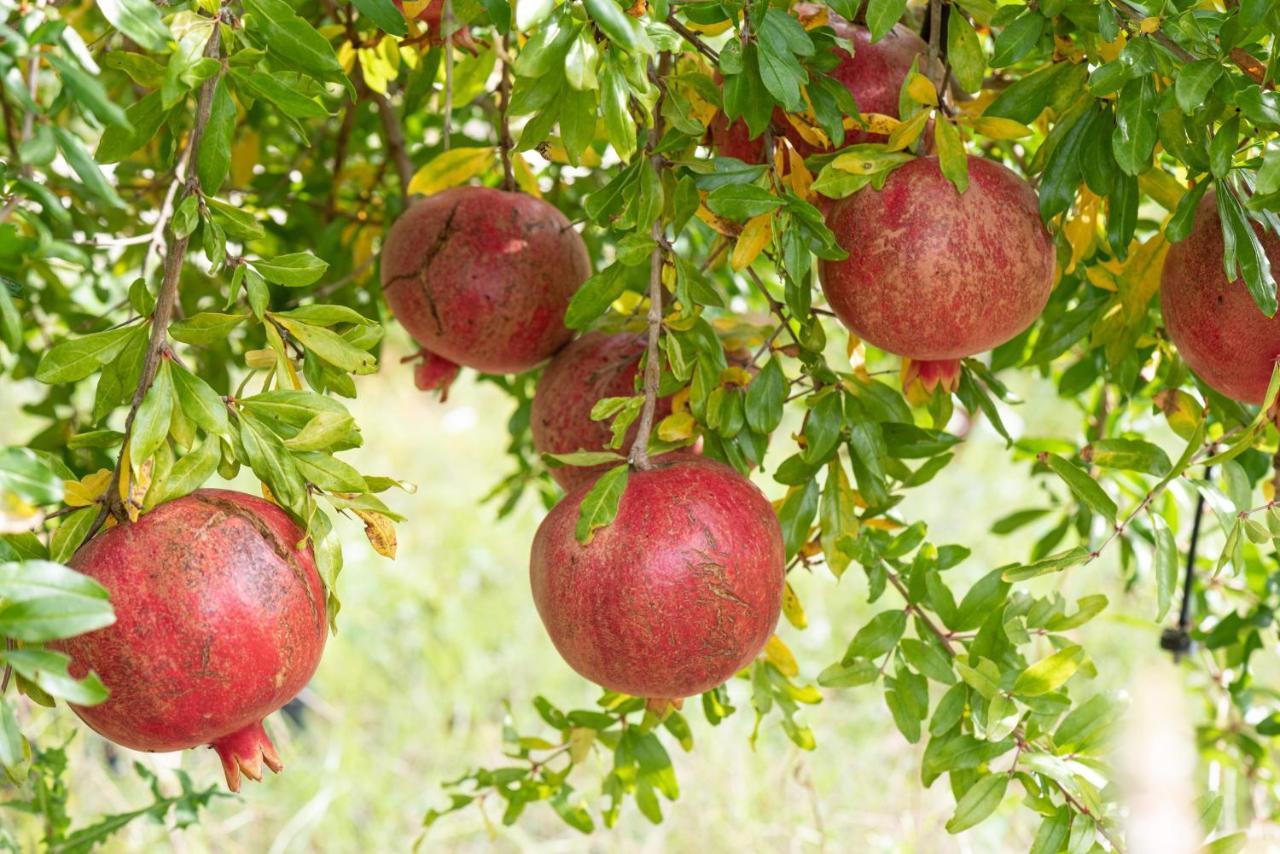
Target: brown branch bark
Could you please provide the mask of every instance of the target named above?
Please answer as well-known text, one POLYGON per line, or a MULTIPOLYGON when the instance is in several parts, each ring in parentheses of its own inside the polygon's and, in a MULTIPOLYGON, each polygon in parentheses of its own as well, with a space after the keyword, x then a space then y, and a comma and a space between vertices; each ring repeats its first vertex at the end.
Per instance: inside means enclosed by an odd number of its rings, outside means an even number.
POLYGON ((674 13, 668 16, 666 23, 679 35, 712 63, 717 66, 719 62, 719 53, 704 42, 697 34, 677 19, 674 13))
POLYGON ((510 33, 503 34, 499 47, 500 78, 499 99, 499 133, 498 144, 503 170, 503 189, 510 192, 516 189, 511 156, 514 144, 511 134, 508 114, 510 103, 512 82, 509 64, 510 33))
MULTIPOLYGON (((125 424, 121 455, 118 459, 104 497, 103 507, 89 533, 89 538, 99 530, 109 512, 120 520, 128 517, 119 493, 122 474, 121 462, 131 440, 134 423, 139 409, 155 378, 161 359, 167 349, 167 332, 178 298, 179 283, 190 236, 174 237, 165 259, 163 275, 151 321, 152 325, 141 377, 132 397, 125 424)), ((185 183, 187 194, 200 192, 194 166, 195 155, 209 120, 215 88, 224 72, 220 69, 218 73, 204 82, 199 92, 195 120, 185 148, 186 176, 185 183)), ((219 22, 215 19, 214 27, 203 54, 206 58, 219 58, 221 46, 219 22)))
POLYGON ((401 191, 402 201, 408 202, 409 188, 415 170, 408 153, 403 131, 398 116, 387 98, 375 92, 370 91, 370 96, 376 103, 383 128, 388 154, 396 169, 401 191))
MULTIPOLYGON (((649 304, 647 319, 647 340, 644 382, 644 401, 635 438, 629 453, 630 464, 637 470, 646 471, 652 468, 648 453, 648 447, 654 423, 661 372, 659 345, 662 322, 663 299, 661 275, 664 263, 664 249, 663 224, 660 216, 652 225, 651 236, 656 244, 650 257, 649 304)), ((664 122, 661 111, 662 102, 665 97, 665 79, 670 67, 670 54, 661 53, 656 72, 660 93, 653 111, 653 122, 649 130, 647 147, 652 167, 660 173, 665 161, 657 151, 664 129, 664 122)))
POLYGON ((454 24, 452 4, 451 0, 444 0, 441 21, 445 67, 445 85, 442 122, 442 151, 448 151, 451 145, 453 97, 453 56, 454 48, 453 44, 454 24))

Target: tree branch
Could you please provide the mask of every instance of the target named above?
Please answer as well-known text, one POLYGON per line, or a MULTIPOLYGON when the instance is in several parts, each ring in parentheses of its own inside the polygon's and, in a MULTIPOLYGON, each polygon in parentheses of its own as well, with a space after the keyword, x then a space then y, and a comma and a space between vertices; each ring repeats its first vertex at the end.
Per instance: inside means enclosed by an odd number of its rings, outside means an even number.
POLYGON ((408 153, 403 131, 394 109, 387 98, 375 92, 370 91, 370 95, 377 106, 383 128, 388 154, 395 166, 399 180, 402 201, 407 202, 409 197, 409 189, 415 169, 408 153))
POLYGON ((450 148, 452 131, 453 87, 453 17, 452 0, 443 0, 441 23, 445 64, 445 82, 442 123, 442 150, 447 152, 450 148))
POLYGON ((713 64, 719 65, 719 53, 704 42, 697 34, 677 19, 674 13, 668 16, 666 23, 678 34, 713 64))
MULTIPOLYGON (((91 537, 100 529, 109 512, 121 520, 127 518, 127 512, 119 493, 122 474, 121 462, 129 446, 137 413, 155 378, 161 359, 167 349, 167 330, 177 302, 179 283, 190 236, 174 237, 165 258, 163 275, 151 321, 152 325, 140 380, 134 392, 126 419, 121 451, 103 499, 103 507, 86 538, 91 537)), ((224 70, 220 68, 218 72, 203 83, 199 92, 195 120, 185 148, 185 185, 188 194, 199 192, 199 183, 192 164, 210 116, 214 92, 224 70)), ((202 54, 207 58, 218 58, 220 54, 220 18, 215 18, 212 33, 202 54)), ((163 217, 156 225, 162 234, 169 220, 163 217)))
MULTIPOLYGON (((654 423, 661 372, 659 345, 662 323, 663 299, 661 278, 664 261, 663 223, 659 215, 651 229, 651 236, 655 244, 650 260, 649 303, 647 319, 647 341, 644 380, 644 401, 635 438, 629 453, 630 464, 637 470, 646 471, 652 468, 648 453, 648 447, 654 423)), ((663 83, 670 66, 670 54, 661 53, 656 73, 660 89, 659 96, 653 111, 653 121, 649 130, 647 147, 652 167, 660 176, 665 160, 656 152, 665 128, 661 108, 666 93, 663 83)))
POLYGON ((503 34, 499 47, 500 78, 499 99, 499 131, 498 143, 503 169, 503 189, 509 192, 516 190, 516 184, 513 172, 511 154, 514 144, 511 134, 508 114, 510 102, 512 83, 509 64, 510 32, 503 34))

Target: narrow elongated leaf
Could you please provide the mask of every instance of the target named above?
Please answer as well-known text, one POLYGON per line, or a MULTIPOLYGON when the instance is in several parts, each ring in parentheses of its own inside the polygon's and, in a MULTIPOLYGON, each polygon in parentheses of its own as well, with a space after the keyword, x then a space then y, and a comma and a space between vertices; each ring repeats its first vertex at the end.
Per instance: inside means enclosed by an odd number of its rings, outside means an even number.
POLYGON ((597 529, 608 526, 616 517, 621 499, 625 491, 630 469, 628 465, 624 464, 615 467, 602 474, 582 500, 575 529, 576 539, 585 546, 591 542, 597 529))

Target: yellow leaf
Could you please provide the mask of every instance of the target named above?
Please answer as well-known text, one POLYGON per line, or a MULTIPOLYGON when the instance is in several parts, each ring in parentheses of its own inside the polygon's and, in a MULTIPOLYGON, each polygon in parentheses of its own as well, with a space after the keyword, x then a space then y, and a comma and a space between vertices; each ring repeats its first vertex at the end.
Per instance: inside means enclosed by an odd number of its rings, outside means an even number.
POLYGON ((685 386, 675 393, 671 398, 671 407, 673 413, 680 413, 688 411, 689 400, 691 391, 690 386, 685 386))
POLYGON ((275 351, 268 349, 249 350, 245 354, 245 365, 251 369, 260 369, 271 368, 275 365, 277 358, 275 351))
POLYGON ((764 651, 766 659, 787 677, 796 677, 799 672, 798 664, 792 652, 778 636, 772 635, 766 645, 764 651))
MULTIPOLYGON (((121 493, 124 503, 126 512, 131 522, 136 522, 144 505, 144 500, 151 483, 154 461, 154 457, 145 461, 140 470, 132 477, 128 478, 128 470, 122 473, 121 482, 122 489, 121 493), (128 479, 128 486, 127 493, 123 488, 128 479)), ((123 455, 121 465, 124 465, 123 455)))
POLYGON ((1173 212, 1187 191, 1186 187, 1170 174, 1158 168, 1148 170, 1138 177, 1139 189, 1150 197, 1168 211, 1173 212))
POLYGON ((696 32, 712 36, 718 35, 724 32, 734 24, 733 20, 729 19, 711 24, 700 24, 691 20, 687 25, 690 29, 696 32))
POLYGON ((896 530, 903 527, 902 523, 886 518, 880 517, 867 520, 863 523, 867 527, 881 530, 890 531, 896 530))
POLYGON ((644 296, 638 292, 632 291, 626 291, 611 304, 612 308, 621 315, 626 316, 633 314, 645 301, 644 296))
POLYGON ((798 629, 805 629, 807 625, 807 617, 800 600, 789 583, 785 585, 782 606, 783 614, 791 625, 798 629))
POLYGON ((857 129, 864 130, 870 133, 887 136, 893 133, 903 122, 895 118, 887 115, 875 113, 862 113, 860 122, 854 117, 845 118, 844 125, 847 130, 857 129))
POLYGON ((427 9, 433 0, 405 0, 402 11, 404 15, 407 19, 417 19, 421 13, 427 9))
POLYGON ((589 756, 591 748, 596 739, 596 731, 587 727, 574 727, 570 729, 568 743, 570 760, 574 764, 580 764, 589 756))
POLYGON ((751 218, 743 229, 735 245, 731 258, 732 268, 736 271, 740 271, 751 265, 772 239, 772 215, 767 213, 751 218))
POLYGON ((913 74, 907 85, 907 94, 917 103, 929 106, 938 106, 937 90, 932 81, 918 72, 913 74))
POLYGON ((275 497, 268 485, 264 482, 260 482, 260 490, 264 499, 274 504, 279 505, 279 501, 275 497))
POLYGON ((805 142, 819 148, 830 148, 830 142, 825 133, 814 124, 809 122, 805 116, 789 113, 785 117, 805 142))
POLYGON ((902 124, 891 133, 887 143, 888 151, 900 151, 912 145, 919 139, 926 127, 931 111, 923 110, 902 124))
POLYGON ((1033 129, 1011 119, 984 115, 978 116, 970 122, 975 132, 988 138, 998 140, 1009 140, 1023 138, 1033 134, 1033 129))
POLYGON ((396 555, 397 545, 396 533, 391 519, 381 513, 353 508, 354 512, 365 524, 365 533, 375 551, 382 556, 394 559, 396 555))
POLYGON ((790 168, 786 175, 792 189, 800 198, 808 200, 812 198, 812 192, 811 187, 813 180, 812 174, 805 165, 803 157, 787 142, 786 149, 790 168))
POLYGON ((696 213, 697 217, 709 226, 719 233, 730 237, 734 237, 738 235, 741 229, 734 223, 720 217, 712 212, 703 205, 700 205, 696 213))
POLYGON ((696 422, 692 414, 688 412, 679 412, 666 416, 657 426, 658 438, 665 442, 678 442, 686 440, 692 437, 696 426, 696 422))
POLYGON ((1066 269, 1068 273, 1073 271, 1079 263, 1092 255, 1095 247, 1098 221, 1097 215, 1100 199, 1086 188, 1082 188, 1074 216, 1068 218, 1063 228, 1064 234, 1071 248, 1072 253, 1066 269))
POLYGON ((367 48, 363 47, 356 50, 364 81, 371 90, 381 95, 387 95, 387 83, 396 76, 394 69, 390 68, 382 54, 374 48, 367 48))
POLYGON ((92 505, 105 493, 109 486, 112 474, 111 470, 103 468, 92 474, 86 476, 78 481, 64 481, 64 503, 71 507, 83 507, 92 505))
POLYGON ((232 149, 232 153, 230 174, 233 186, 243 187, 249 184, 253 176, 253 168, 260 162, 261 156, 259 135, 252 130, 245 129, 238 134, 232 149))
POLYGON ((1162 19, 1157 16, 1150 16, 1145 18, 1140 22, 1139 27, 1140 32, 1144 34, 1150 34, 1159 29, 1162 19))
POLYGON ((439 154, 420 168, 410 181, 409 192, 429 195, 451 187, 458 186, 481 174, 496 164, 495 150, 492 146, 455 148, 439 154))
POLYGON ((517 185, 521 190, 535 198, 543 198, 537 179, 522 153, 513 153, 512 158, 513 172, 517 185))
POLYGON ((722 384, 727 385, 744 387, 750 383, 753 377, 749 371, 742 367, 735 365, 731 365, 722 371, 719 378, 722 384))

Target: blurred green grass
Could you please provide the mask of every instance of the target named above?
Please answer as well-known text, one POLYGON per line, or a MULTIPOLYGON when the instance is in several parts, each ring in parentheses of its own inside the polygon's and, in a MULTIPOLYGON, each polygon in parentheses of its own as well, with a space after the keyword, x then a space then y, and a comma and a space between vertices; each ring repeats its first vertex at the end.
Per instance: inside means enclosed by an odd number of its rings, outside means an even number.
MULTIPOLYGON (((390 506, 410 518, 399 527, 399 558, 393 562, 373 554, 358 524, 342 521, 347 564, 338 586, 344 609, 309 692, 304 729, 274 716, 267 722, 287 767, 284 773, 216 802, 198 825, 179 831, 139 821, 113 839, 106 850, 325 852, 405 850, 419 837, 424 810, 447 803, 440 785, 478 765, 501 764, 501 725, 508 702, 523 733, 539 731, 530 700, 541 692, 561 706, 591 705, 598 693, 561 662, 543 631, 528 594, 527 549, 542 512, 531 496, 503 521, 480 499, 512 466, 503 453, 510 402, 493 387, 464 376, 444 405, 412 388, 411 371, 388 349, 381 374, 364 378, 351 409, 364 431, 365 447, 346 455, 361 470, 416 482, 415 494, 390 493, 390 506)), ((474 808, 442 819, 422 841, 422 851, 857 851, 1026 850, 1035 831, 1034 818, 1010 797, 994 819, 957 838, 942 828, 955 806, 944 779, 927 791, 919 786, 920 745, 911 746, 897 733, 877 685, 826 693, 823 703, 802 713, 818 739, 818 751, 806 754, 790 744, 772 717, 752 751, 748 684, 730 686, 740 712, 716 729, 705 724, 695 701, 689 709, 696 745, 691 755, 671 746, 682 790, 678 803, 663 803, 667 821, 654 827, 628 805, 617 829, 586 837, 564 826, 546 805, 532 805, 515 828, 498 825, 501 808, 490 808, 491 825, 474 808)), ((987 534, 992 522, 1014 509, 1036 504, 1041 488, 987 425, 978 423, 948 469, 904 504, 905 518, 927 520, 933 542, 968 544, 974 555, 953 573, 973 579, 995 566, 1025 559, 1039 531, 1034 527, 1005 538, 987 534)), ((1077 695, 1123 686, 1135 664, 1158 659, 1151 584, 1132 597, 1120 590, 1114 564, 1106 560, 1053 580, 1070 597, 1103 590, 1113 607, 1077 633, 1101 666, 1097 680, 1072 683, 1077 695)), ((855 565, 838 584, 824 569, 792 578, 810 618, 807 631, 779 628, 809 680, 836 658, 868 616, 897 602, 866 603, 866 586, 855 565)), ((82 729, 73 744, 72 811, 79 821, 145 804, 146 792, 124 763, 107 765, 102 740, 82 729)), ((1035 378, 1018 377, 1018 391, 1026 400, 1009 421, 1024 436, 1072 435, 1080 415, 1035 378)), ((222 777, 212 751, 140 757, 163 774, 178 764, 203 785, 222 777)), ((32 709, 24 720, 27 732, 52 741, 78 729, 70 713, 32 709)), ((580 796, 595 798, 605 759, 590 761, 577 786, 580 796)), ((0 437, 14 442, 31 431, 19 418, 0 437)), ((787 454, 784 428, 767 468, 787 454)), ((756 481, 776 495, 767 475, 756 481)))

